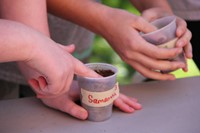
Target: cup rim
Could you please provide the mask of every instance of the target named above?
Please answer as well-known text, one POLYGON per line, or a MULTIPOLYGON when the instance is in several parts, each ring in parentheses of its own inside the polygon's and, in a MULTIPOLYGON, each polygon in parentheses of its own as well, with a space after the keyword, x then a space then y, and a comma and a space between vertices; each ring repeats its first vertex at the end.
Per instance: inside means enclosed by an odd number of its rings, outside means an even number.
POLYGON ((113 68, 112 71, 114 70, 114 74, 110 75, 111 76, 101 77, 95 78, 91 77, 87 77, 79 76, 77 77, 82 77, 86 79, 106 79, 116 76, 118 72, 118 70, 116 66, 106 63, 86 63, 85 65, 91 69, 89 66, 92 65, 105 65, 110 67, 113 68))
POLYGON ((173 14, 172 16, 168 16, 157 19, 151 22, 152 25, 154 23, 160 21, 167 18, 171 18, 172 20, 172 21, 163 27, 159 29, 152 32, 146 33, 141 33, 141 36, 144 37, 154 34, 156 34, 156 33, 161 31, 166 28, 171 26, 174 22, 175 20, 176 22, 176 18, 173 14))

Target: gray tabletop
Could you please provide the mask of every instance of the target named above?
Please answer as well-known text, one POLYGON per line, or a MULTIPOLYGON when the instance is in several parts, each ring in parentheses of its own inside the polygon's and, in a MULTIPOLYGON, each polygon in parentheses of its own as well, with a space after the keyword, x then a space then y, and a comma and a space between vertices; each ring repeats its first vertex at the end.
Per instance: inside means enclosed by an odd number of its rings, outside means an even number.
POLYGON ((132 85, 124 86, 120 91, 130 96, 138 98, 140 102, 143 106, 143 109, 131 114, 127 114, 115 109, 112 116, 109 120, 102 122, 98 122, 82 121, 74 118, 66 114, 49 108, 43 105, 40 101, 35 98, 27 98, 12 100, 0 101, 0 133, 64 133, 68 132, 77 133, 125 133, 123 132, 130 133, 200 133, 200 86, 200 77, 195 77, 191 78, 180 79, 175 81, 158 81, 132 85))

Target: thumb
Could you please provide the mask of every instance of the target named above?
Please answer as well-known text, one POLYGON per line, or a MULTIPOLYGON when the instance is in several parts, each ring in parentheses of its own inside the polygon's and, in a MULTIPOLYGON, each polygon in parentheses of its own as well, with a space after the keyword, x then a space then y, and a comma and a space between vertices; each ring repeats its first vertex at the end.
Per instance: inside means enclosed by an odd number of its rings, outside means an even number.
POLYGON ((67 93, 63 95, 61 95, 61 96, 49 99, 43 98, 41 99, 44 104, 50 107, 61 111, 67 113, 72 116, 79 119, 84 120, 88 117, 88 113, 87 110, 86 110, 82 107, 78 105, 72 100, 74 98, 70 97, 67 93))
POLYGON ((31 87, 35 92, 37 96, 37 98, 53 98, 58 96, 58 94, 51 94, 53 93, 49 91, 48 85, 46 79, 42 76, 40 76, 36 79, 29 79, 28 82, 31 87))
POLYGON ((84 120, 88 117, 88 112, 82 107, 78 105, 73 101, 71 99, 67 99, 66 103, 65 101, 66 104, 64 106, 62 111, 67 113, 74 117, 79 119, 84 120))
POLYGON ((98 74, 93 70, 84 65, 82 62, 75 58, 74 59, 74 73, 77 75, 87 77, 99 78, 102 77, 102 76, 98 74))
POLYGON ((137 29, 137 30, 142 32, 145 33, 153 32, 153 31, 157 30, 157 27, 153 25, 143 18, 142 17, 138 17, 137 21, 133 24, 133 28, 137 29))
POLYGON ((38 98, 39 95, 39 97, 44 95, 44 91, 43 93, 40 88, 39 81, 35 79, 29 79, 28 82, 31 87, 36 94, 38 98))

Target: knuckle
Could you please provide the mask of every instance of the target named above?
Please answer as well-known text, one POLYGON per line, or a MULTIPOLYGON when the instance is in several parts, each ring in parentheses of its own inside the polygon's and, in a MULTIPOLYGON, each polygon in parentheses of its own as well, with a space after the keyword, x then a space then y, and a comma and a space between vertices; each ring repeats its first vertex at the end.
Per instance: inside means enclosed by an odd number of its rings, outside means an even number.
POLYGON ((192 38, 192 34, 190 30, 187 30, 189 38, 188 40, 190 40, 192 38))
POLYGON ((175 51, 170 52, 168 54, 168 58, 166 60, 173 58, 177 56, 177 52, 175 51))
POLYGON ((126 63, 134 61, 138 59, 139 58, 137 53, 132 51, 128 51, 124 52, 124 54, 122 58, 126 63))
POLYGON ((168 65, 167 70, 174 70, 178 69, 178 67, 177 63, 176 63, 172 61, 173 62, 169 62, 168 65))
POLYGON ((82 74, 87 74, 91 72, 93 70, 91 70, 87 68, 82 68, 81 71, 82 74))
POLYGON ((169 64, 166 70, 173 70, 177 67, 176 66, 175 64, 169 64))
POLYGON ((132 53, 131 55, 129 51, 125 51, 124 53, 124 57, 128 60, 130 60, 132 57, 132 53))
POLYGON ((145 20, 140 16, 139 16, 135 18, 135 22, 138 24, 140 24, 145 20))
POLYGON ((186 21, 182 21, 183 26, 186 27, 187 27, 187 25, 186 21))

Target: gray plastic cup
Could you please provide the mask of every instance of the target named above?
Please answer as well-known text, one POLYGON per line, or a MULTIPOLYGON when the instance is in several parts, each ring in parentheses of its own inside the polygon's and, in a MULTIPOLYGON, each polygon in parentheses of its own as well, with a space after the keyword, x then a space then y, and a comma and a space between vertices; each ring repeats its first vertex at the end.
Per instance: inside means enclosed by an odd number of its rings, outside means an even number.
POLYGON ((109 64, 103 63, 89 63, 85 65, 103 76, 99 78, 93 78, 87 77, 77 76, 78 83, 80 88, 81 88, 81 104, 88 112, 88 120, 93 121, 99 122, 100 121, 104 121, 110 118, 112 114, 113 106, 113 100, 117 98, 119 94, 119 90, 117 84, 116 78, 117 74, 117 68, 114 66, 109 64), (100 74, 102 72, 107 75, 104 75, 100 74))
MULTIPOLYGON (((177 40, 176 33, 177 26, 176 25, 176 17, 174 16, 169 16, 161 18, 160 18, 152 22, 153 25, 157 27, 157 30, 149 33, 141 33, 141 35, 146 41, 155 45, 159 47, 166 48, 174 48, 177 40)), ((174 61, 181 61, 185 63, 186 63, 186 60, 183 51, 182 53, 175 57, 171 59, 169 59, 167 60, 174 61)), ((175 70, 168 70, 164 71, 160 71, 164 73, 168 73, 173 71, 175 70)))

